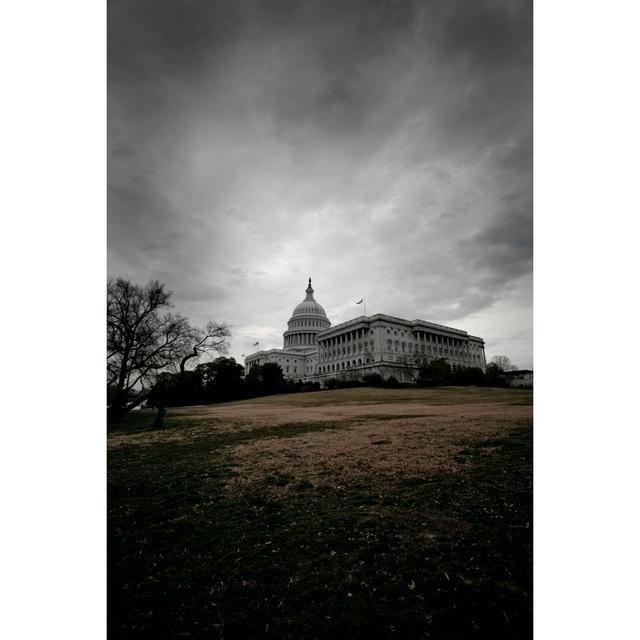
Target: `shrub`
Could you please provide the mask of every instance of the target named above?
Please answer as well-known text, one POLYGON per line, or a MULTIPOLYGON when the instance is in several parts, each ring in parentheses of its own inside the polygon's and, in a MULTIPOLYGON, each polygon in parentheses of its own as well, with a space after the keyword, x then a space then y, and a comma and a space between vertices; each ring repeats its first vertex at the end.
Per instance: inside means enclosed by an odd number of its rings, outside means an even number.
POLYGON ((363 385, 357 378, 345 377, 339 377, 337 378, 330 378, 325 381, 325 388, 330 389, 340 389, 358 387, 363 385))
POLYGON ((392 375, 384 381, 384 386, 388 388, 399 388, 402 386, 395 376, 392 375))
POLYGON ((485 384, 485 375, 482 369, 477 367, 471 367, 467 368, 462 368, 456 371, 452 375, 452 383, 457 385, 466 386, 472 385, 477 386, 481 386, 485 384))
POLYGON ((337 388, 337 379, 335 378, 329 378, 325 380, 325 388, 328 389, 333 389, 337 388))
POLYGON ((420 370, 417 386, 422 386, 427 387, 434 386, 438 386, 450 384, 451 378, 451 367, 445 359, 437 359, 430 362, 420 370))
POLYGON ((383 387, 385 382, 383 377, 378 373, 371 373, 363 376, 363 384, 367 386, 374 387, 383 387))

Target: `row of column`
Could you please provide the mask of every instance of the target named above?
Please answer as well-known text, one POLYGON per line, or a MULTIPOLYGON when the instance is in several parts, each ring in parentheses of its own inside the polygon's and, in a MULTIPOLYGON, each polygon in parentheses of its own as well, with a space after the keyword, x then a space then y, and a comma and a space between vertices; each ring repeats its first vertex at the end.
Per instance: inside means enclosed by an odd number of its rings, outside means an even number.
POLYGON ((322 340, 323 344, 329 346, 335 346, 352 342, 362 339, 368 332, 368 330, 362 329, 357 329, 328 338, 322 340))
POLYGON ((285 347, 305 345, 314 345, 316 341, 316 333, 307 333, 303 332, 303 333, 288 334, 286 337, 285 347))
POLYGON ((324 361, 334 359, 338 359, 354 355, 371 353, 365 342, 362 348, 358 349, 357 352, 355 346, 351 349, 343 347, 320 347, 318 354, 319 361, 324 361), (339 352, 336 354, 332 353, 335 348, 339 352))
MULTIPOLYGON (((349 354, 346 349, 342 353, 343 345, 350 345, 363 339, 368 335, 368 331, 364 329, 357 329, 345 333, 322 340, 319 344, 319 360, 324 361, 328 359, 337 359, 349 354), (331 357, 331 352, 335 349, 340 350, 338 355, 331 357)), ((367 341, 364 339, 363 347, 363 351, 367 352, 367 341)), ((355 355, 355 351, 351 352, 355 355)))
POLYGON ((462 351, 463 359, 476 363, 485 364, 484 349, 479 346, 476 350, 472 349, 472 344, 465 339, 451 338, 444 336, 439 336, 427 332, 417 331, 418 340, 433 344, 441 344, 449 349, 456 348, 462 351), (442 339, 442 343, 437 341, 438 337, 442 339))
POLYGON ((438 344, 442 344, 456 347, 460 347, 464 346, 468 344, 467 340, 463 339, 456 338, 452 338, 445 336, 441 336, 427 332, 417 331, 416 333, 417 339, 421 342, 428 342, 438 344), (438 342, 438 338, 440 338, 442 342, 438 342))

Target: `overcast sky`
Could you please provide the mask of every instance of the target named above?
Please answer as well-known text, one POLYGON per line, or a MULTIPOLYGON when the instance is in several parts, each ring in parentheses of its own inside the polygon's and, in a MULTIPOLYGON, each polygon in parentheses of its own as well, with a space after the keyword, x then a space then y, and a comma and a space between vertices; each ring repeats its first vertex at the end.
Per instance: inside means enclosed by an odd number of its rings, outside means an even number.
POLYGON ((232 355, 240 360, 258 339, 262 348, 281 348, 283 331, 294 307, 303 299, 308 276, 333 325, 363 313, 355 303, 365 296, 368 314, 381 313, 450 325, 485 338, 487 358, 504 353, 519 367, 532 368, 532 14, 529 0, 289 0, 111 0, 108 5, 108 85, 109 113, 108 270, 110 276, 122 276, 141 283, 158 278, 173 290, 176 308, 197 325, 211 319, 232 324, 232 355))

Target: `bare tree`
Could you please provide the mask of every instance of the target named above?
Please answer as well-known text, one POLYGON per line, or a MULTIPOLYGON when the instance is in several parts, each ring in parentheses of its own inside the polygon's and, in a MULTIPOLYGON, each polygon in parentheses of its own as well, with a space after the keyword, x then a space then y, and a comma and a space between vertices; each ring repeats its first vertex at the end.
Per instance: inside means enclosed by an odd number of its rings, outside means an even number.
POLYGON ((206 324, 205 329, 193 329, 190 338, 192 347, 190 352, 183 357, 180 362, 180 372, 184 373, 187 362, 204 354, 228 354, 228 342, 227 338, 231 335, 228 324, 219 324, 211 321, 206 324))
POLYGON ((194 329, 182 315, 168 311, 173 305, 171 301, 172 292, 165 290, 164 284, 153 280, 143 287, 119 278, 109 280, 107 290, 107 376, 109 413, 110 419, 118 419, 145 399, 149 388, 158 374, 179 366, 182 371, 187 361, 204 353, 227 348, 228 327, 210 322, 205 330, 194 329))
POLYGON ((515 370, 518 368, 514 365, 513 365, 508 357, 503 355, 497 355, 492 358, 491 363, 496 365, 502 372, 515 370))

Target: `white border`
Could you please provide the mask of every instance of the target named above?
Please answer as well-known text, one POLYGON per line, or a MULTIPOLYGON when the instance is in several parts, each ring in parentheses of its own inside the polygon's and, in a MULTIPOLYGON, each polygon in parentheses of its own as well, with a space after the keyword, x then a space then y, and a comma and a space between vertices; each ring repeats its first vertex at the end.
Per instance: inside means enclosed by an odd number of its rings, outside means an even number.
POLYGON ((535 461, 534 496, 535 636, 542 639, 638 637, 636 610, 639 535, 637 514, 638 412, 631 404, 637 384, 637 345, 634 320, 637 316, 638 191, 638 62, 637 31, 639 12, 636 2, 553 2, 538 0, 535 4, 535 266, 534 277, 535 461))
POLYGON ((1 575, 4 584, 0 636, 6 638, 50 638, 81 639, 106 637, 106 482, 104 396, 104 362, 106 255, 106 70, 106 24, 104 2, 76 1, 3 3, 0 48, 3 84, 2 124, 3 188, 2 192, 3 354, 3 401, 1 457, 2 514, 1 575))

